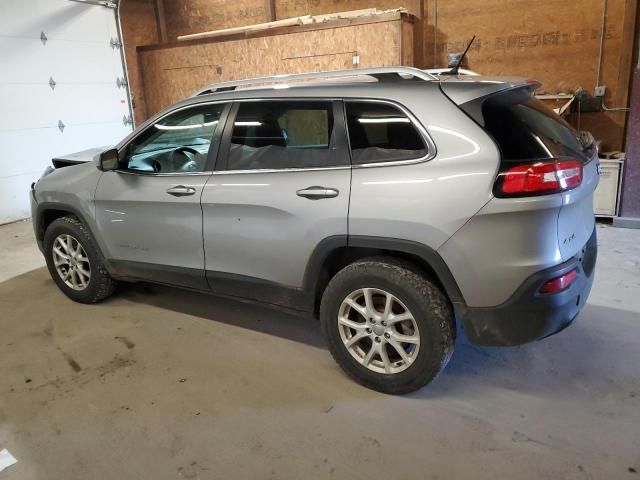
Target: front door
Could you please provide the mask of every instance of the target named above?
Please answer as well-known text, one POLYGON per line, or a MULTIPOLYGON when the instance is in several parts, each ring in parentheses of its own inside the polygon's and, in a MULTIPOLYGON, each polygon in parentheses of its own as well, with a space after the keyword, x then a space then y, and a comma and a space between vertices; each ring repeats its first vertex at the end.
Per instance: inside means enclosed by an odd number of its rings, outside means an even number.
POLYGON ((280 304, 293 305, 300 297, 305 269, 313 251, 322 241, 331 237, 346 242, 351 173, 341 103, 328 100, 264 100, 259 102, 247 101, 235 103, 226 126, 221 153, 216 170, 205 186, 202 197, 205 262, 208 281, 213 291, 280 304))
POLYGON ((202 238, 202 214, 200 200, 204 185, 210 176, 222 129, 222 124, 228 107, 222 103, 196 105, 174 111, 152 123, 120 150, 120 165, 118 170, 105 172, 100 179, 95 196, 97 222, 106 247, 105 255, 118 274, 128 277, 146 279, 195 288, 207 289, 204 271, 204 254, 202 238))

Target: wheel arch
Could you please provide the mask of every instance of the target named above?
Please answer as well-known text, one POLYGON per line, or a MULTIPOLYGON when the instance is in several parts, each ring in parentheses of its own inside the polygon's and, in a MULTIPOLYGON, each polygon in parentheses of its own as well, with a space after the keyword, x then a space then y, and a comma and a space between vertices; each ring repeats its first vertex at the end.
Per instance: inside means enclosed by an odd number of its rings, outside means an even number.
POLYGON ((437 283, 443 290, 449 299, 457 315, 464 310, 465 304, 464 299, 455 279, 441 256, 434 250, 426 245, 411 241, 393 238, 365 236, 345 236, 330 237, 322 241, 312 253, 305 272, 304 281, 304 288, 311 296, 314 314, 319 313, 319 306, 323 291, 330 280, 339 270, 352 263, 363 258, 380 255, 403 259, 410 262, 421 273, 437 283))
POLYGON ((76 217, 81 222, 91 231, 89 226, 81 213, 74 207, 63 204, 46 202, 38 204, 36 212, 35 227, 36 238, 39 242, 43 241, 46 230, 51 223, 57 219, 62 217, 71 215, 76 217))
POLYGON ((43 202, 38 204, 36 211, 36 215, 33 220, 35 224, 34 228, 37 242, 42 251, 45 232, 50 224, 57 219, 67 216, 73 216, 79 220, 84 226, 94 241, 100 253, 105 260, 105 265, 110 273, 114 271, 109 261, 105 258, 103 245, 98 237, 94 233, 91 225, 87 220, 85 215, 76 208, 72 206, 55 202, 43 202))

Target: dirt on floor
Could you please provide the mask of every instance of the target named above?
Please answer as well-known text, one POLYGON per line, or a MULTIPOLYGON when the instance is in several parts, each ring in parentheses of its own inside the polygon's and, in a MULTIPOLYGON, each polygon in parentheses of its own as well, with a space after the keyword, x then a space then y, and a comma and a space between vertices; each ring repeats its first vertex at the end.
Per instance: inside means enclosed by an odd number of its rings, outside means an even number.
MULTIPOLYGON (((640 479, 640 231, 599 227, 600 254, 592 297, 575 324, 560 334, 540 342, 516 348, 478 348, 470 345, 460 333, 452 361, 439 379, 415 394, 396 398, 370 391, 350 381, 330 358, 315 320, 247 303, 157 286, 125 284, 109 301, 91 306, 72 303, 56 288, 44 267, 13 276, 0 284, 0 449, 7 448, 20 462, 0 474, 1 480, 60 479, 302 479, 314 478, 471 479, 640 479)), ((1 227, 0 239, 13 235, 1 227)))

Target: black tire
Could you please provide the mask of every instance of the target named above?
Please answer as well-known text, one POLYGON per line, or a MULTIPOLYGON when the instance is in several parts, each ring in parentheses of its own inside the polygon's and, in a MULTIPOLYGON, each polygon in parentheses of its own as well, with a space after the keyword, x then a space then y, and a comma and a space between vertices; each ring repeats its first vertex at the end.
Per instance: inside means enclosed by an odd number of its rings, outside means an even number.
POLYGON ((321 301, 320 316, 321 325, 330 353, 343 370, 357 382, 371 389, 390 394, 404 394, 417 390, 432 381, 444 369, 453 353, 456 333, 455 321, 451 305, 446 296, 438 287, 410 263, 391 257, 370 257, 349 265, 337 273, 331 280, 325 290, 321 301), (353 292, 362 288, 380 289, 392 294, 409 309, 415 320, 420 336, 420 346, 412 363, 404 370, 397 373, 379 373, 371 370, 360 363, 350 354, 341 337, 338 324, 338 315, 342 302, 353 292))
POLYGON ((76 302, 90 304, 104 300, 113 293, 116 287, 116 281, 110 276, 105 267, 103 258, 94 240, 88 230, 75 216, 65 216, 55 220, 50 224, 45 232, 43 244, 47 266, 51 277, 63 293, 76 302), (66 284, 58 272, 54 263, 53 250, 54 242, 57 237, 65 234, 70 235, 80 244, 86 253, 90 266, 90 276, 87 286, 81 290, 75 290, 66 284))

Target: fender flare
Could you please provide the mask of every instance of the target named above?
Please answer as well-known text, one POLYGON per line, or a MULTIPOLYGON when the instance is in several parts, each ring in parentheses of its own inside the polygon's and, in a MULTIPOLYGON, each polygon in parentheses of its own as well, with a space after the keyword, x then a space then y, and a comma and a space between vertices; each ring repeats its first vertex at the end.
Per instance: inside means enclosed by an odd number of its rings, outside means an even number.
POLYGON ((446 263, 437 251, 421 243, 402 239, 372 236, 354 235, 339 235, 326 238, 319 243, 311 254, 304 274, 303 289, 312 296, 316 290, 321 270, 327 259, 336 249, 345 248, 367 248, 405 254, 418 258, 430 267, 442 285, 453 306, 457 316, 466 310, 466 303, 457 283, 446 263))

